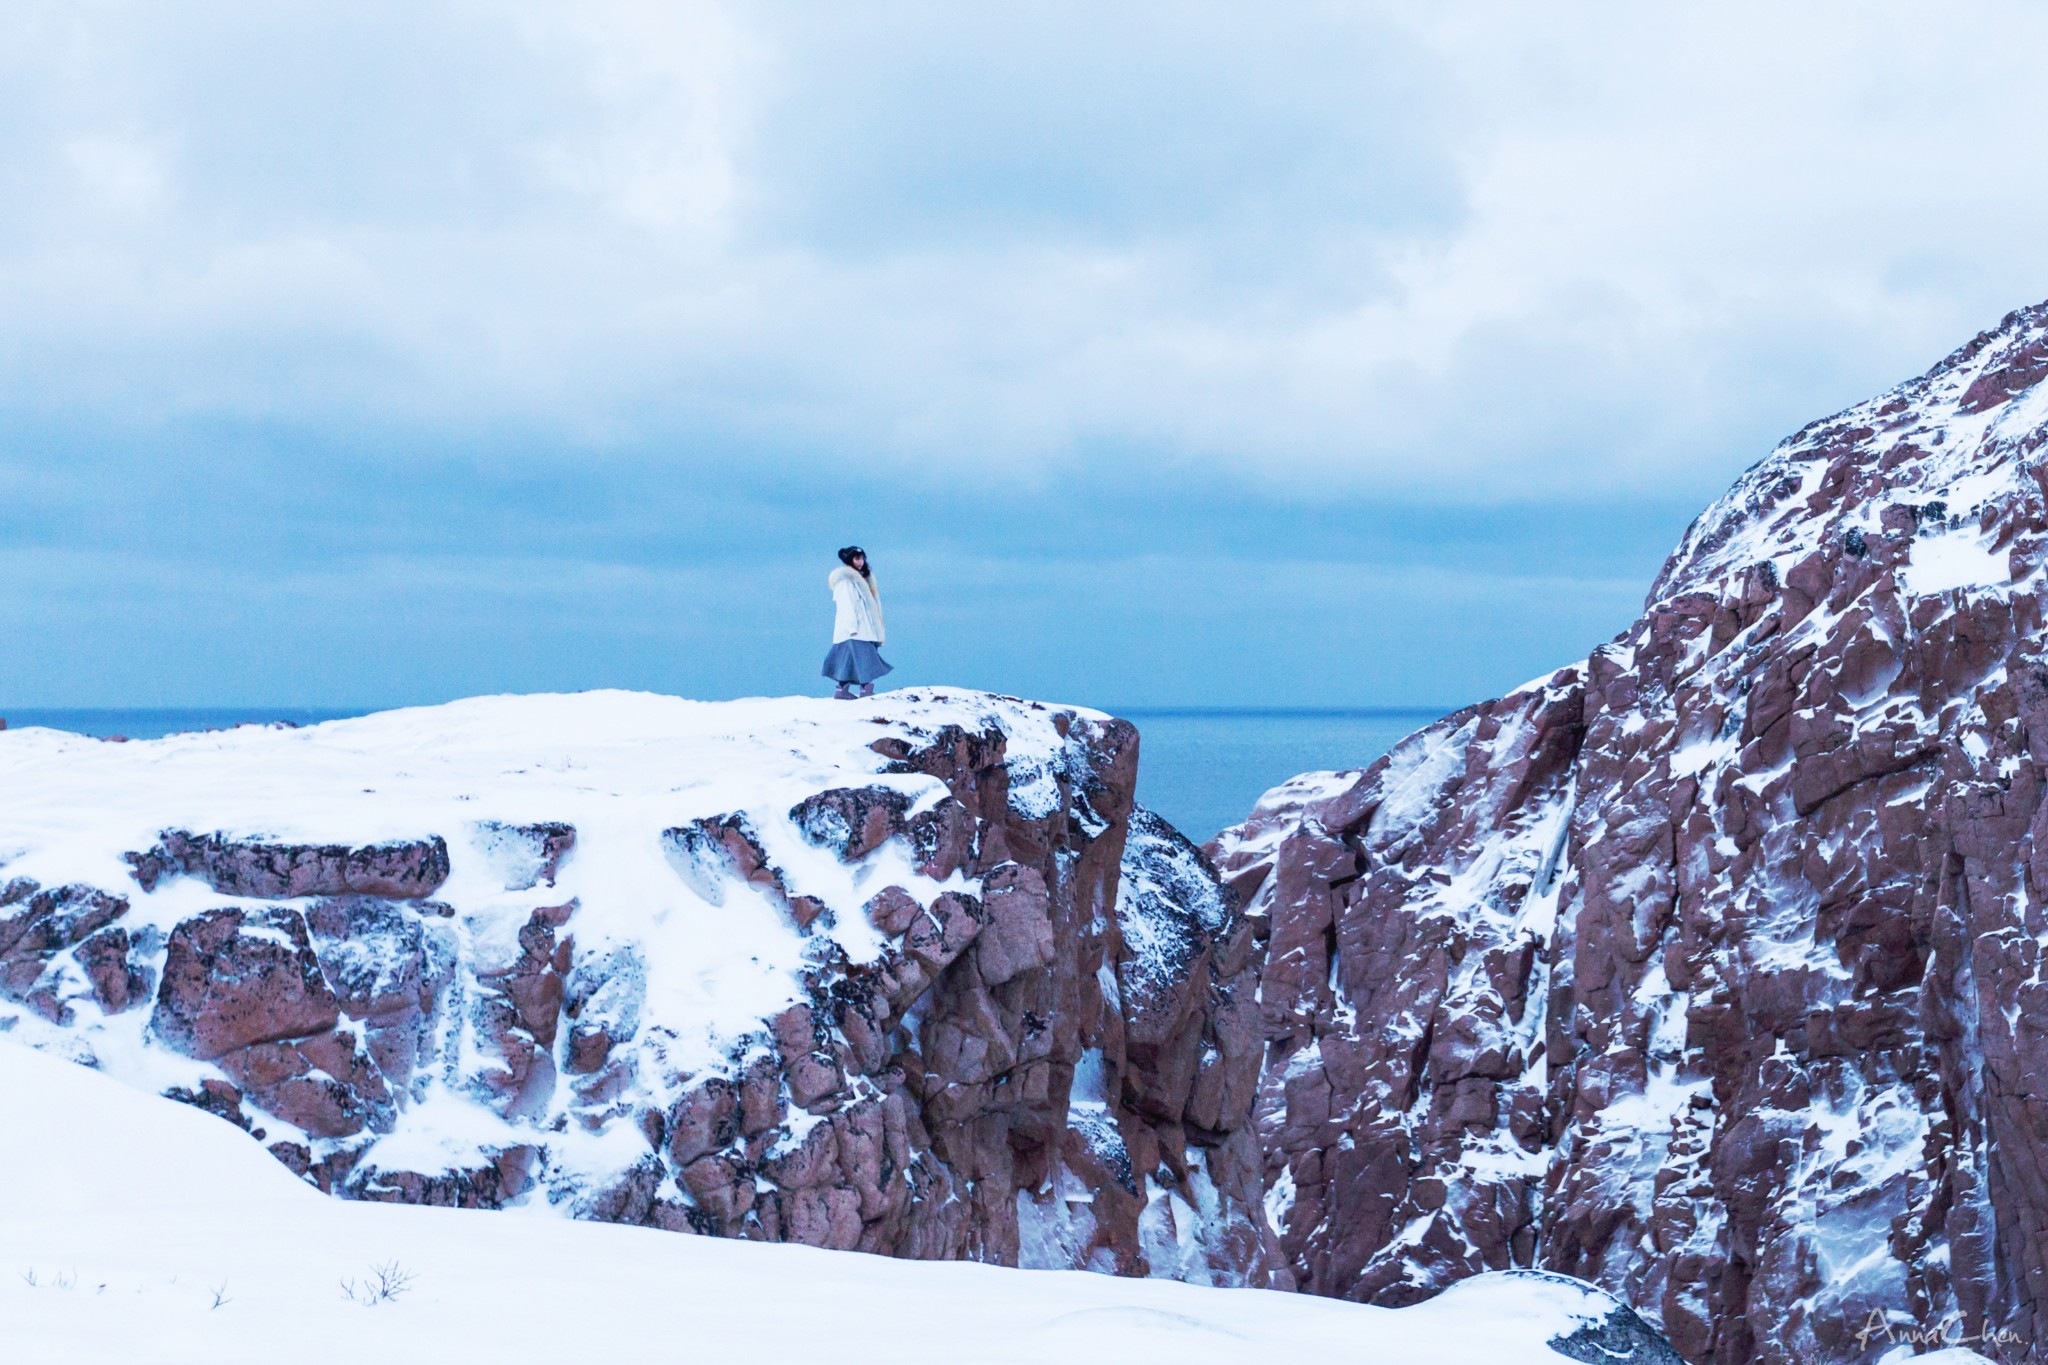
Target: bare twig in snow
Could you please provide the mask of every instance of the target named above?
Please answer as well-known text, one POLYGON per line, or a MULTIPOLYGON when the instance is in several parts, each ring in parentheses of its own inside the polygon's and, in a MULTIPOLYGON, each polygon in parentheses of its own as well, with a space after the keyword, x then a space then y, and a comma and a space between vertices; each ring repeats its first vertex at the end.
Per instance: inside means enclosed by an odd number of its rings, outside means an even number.
POLYGON ((31 1268, 20 1273, 19 1278, 31 1289, 50 1288, 60 1290, 69 1290, 75 1287, 78 1282, 78 1277, 75 1269, 70 1272, 56 1272, 46 1282, 32 1266, 31 1268))
POLYGON ((372 1267, 368 1275, 361 1280, 345 1279, 340 1282, 342 1297, 367 1308, 394 1301, 412 1288, 415 1276, 394 1260, 372 1267))

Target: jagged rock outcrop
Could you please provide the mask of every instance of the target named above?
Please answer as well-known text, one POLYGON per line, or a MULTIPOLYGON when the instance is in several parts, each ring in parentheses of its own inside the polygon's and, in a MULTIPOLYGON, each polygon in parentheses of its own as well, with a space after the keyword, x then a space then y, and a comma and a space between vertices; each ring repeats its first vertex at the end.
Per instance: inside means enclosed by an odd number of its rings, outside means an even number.
POLYGON ((1267 935, 1261 1023, 1271 1045, 1257 1106, 1282 1239, 1304 1290, 1394 1305, 1422 1300, 1470 1273, 1532 1263, 1545 1142, 1544 1032, 1556 866, 1580 736, 1583 691, 1569 669, 1537 688, 1448 717, 1361 773, 1310 775, 1270 793, 1249 822, 1223 837, 1220 867, 1267 935))
POLYGON ((165 875, 197 876, 217 892, 240 897, 281 898, 352 893, 416 899, 431 894, 449 875, 449 852, 441 836, 354 848, 343 845, 307 845, 232 838, 220 834, 196 835, 184 830, 167 830, 149 851, 124 854, 142 891, 151 892, 165 875))
POLYGON ((628 694, 488 699, 292 732, 253 729, 115 747, 49 732, 9 732, 0 795, 0 1001, 0 1027, 203 1107, 245 1128, 306 1180, 344 1197, 477 1207, 539 1201, 578 1217, 896 1255, 1168 1275, 1205 1283, 1290 1284, 1263 1212, 1262 1160, 1249 1120, 1263 1042, 1255 1020, 1258 944, 1196 848, 1134 802, 1137 733, 1108 716, 952 691, 839 703, 697 704, 628 694), (71 806, 37 800, 61 770, 71 806))
POLYGON ((2048 932, 2048 645, 2041 609, 2048 508, 2048 304, 2015 314, 1919 379, 1794 435, 1697 521, 1659 578, 1640 621, 1589 659, 1505 699, 1446 717, 1361 773, 1309 775, 1277 790, 1211 850, 1268 943, 1264 1027, 1274 1047, 1261 1085, 1260 1124, 1285 1245, 1307 1289, 1405 1303, 1482 1268, 1532 1264, 1584 1277, 1623 1295, 1694 1362, 1867 1362, 1910 1342, 1958 1341, 2007 1363, 2048 1359, 2048 1049, 2042 940, 2048 932))

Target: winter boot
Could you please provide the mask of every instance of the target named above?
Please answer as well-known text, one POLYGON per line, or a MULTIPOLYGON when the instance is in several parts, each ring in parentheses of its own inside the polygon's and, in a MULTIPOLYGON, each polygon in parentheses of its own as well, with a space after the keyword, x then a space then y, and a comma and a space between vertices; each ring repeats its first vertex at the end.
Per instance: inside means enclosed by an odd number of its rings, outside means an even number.
POLYGON ((854 694, 847 682, 839 682, 833 695, 834 699, 845 700, 854 700, 854 694))
POLYGON ((862 685, 859 691, 859 696, 864 699, 871 698, 875 692, 874 683, 870 682, 862 685))

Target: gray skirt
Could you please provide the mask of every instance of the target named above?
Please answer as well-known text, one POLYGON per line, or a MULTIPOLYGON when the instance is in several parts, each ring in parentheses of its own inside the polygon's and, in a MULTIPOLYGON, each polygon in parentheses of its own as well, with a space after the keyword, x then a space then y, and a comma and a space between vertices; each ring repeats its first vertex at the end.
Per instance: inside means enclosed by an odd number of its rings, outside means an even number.
POLYGON ((866 685, 894 670, 881 656, 875 643, 863 640, 846 640, 833 645, 825 658, 821 671, 824 676, 840 683, 866 685))

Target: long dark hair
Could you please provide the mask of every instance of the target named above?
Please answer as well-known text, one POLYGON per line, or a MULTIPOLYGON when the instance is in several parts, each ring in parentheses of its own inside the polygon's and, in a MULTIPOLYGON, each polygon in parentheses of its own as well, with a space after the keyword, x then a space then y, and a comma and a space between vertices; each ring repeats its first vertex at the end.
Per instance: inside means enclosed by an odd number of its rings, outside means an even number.
MULTIPOLYGON (((867 558, 865 550, 856 544, 839 549, 837 553, 841 562, 848 567, 854 567, 854 560, 857 556, 864 560, 867 558)), ((869 561, 869 567, 864 569, 857 569, 868 581, 872 582, 871 561, 869 561)))

